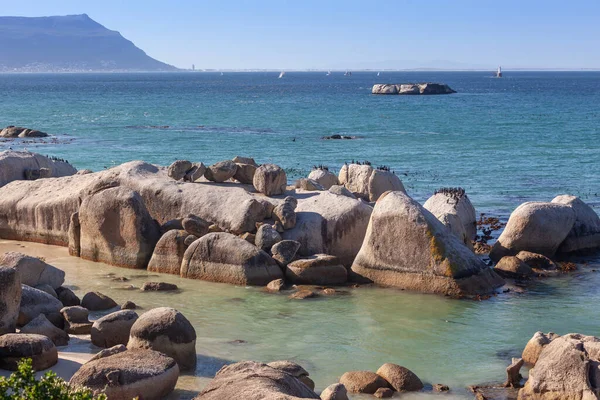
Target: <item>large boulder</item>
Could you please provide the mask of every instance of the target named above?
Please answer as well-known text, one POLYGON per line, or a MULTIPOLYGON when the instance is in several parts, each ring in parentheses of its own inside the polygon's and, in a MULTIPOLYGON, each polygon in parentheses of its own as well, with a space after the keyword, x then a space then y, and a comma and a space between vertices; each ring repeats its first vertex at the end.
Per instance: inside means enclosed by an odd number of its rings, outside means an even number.
POLYGON ((57 363, 58 359, 58 355, 57 350, 53 342, 46 336, 34 334, 20 334, 11 333, 0 336, 0 369, 15 371, 17 370, 19 361, 29 358, 32 360, 33 369, 37 371, 43 370, 51 367, 57 363))
POLYGON ((312 170, 308 177, 308 178, 313 180, 320 184, 325 190, 329 189, 333 186, 339 184, 338 178, 335 174, 331 172, 327 169, 318 168, 312 170))
POLYGON ((280 195, 284 193, 287 183, 287 177, 285 171, 280 167, 274 164, 264 164, 256 169, 253 179, 253 185, 255 190, 268 196, 280 195))
POLYGON ((295 210, 297 206, 298 202, 294 197, 289 196, 284 199, 283 203, 281 203, 274 207, 272 214, 275 221, 279 221, 282 225, 285 230, 291 229, 295 227, 297 220, 297 216, 295 210))
POLYGON ((229 160, 224 160, 207 167, 204 174, 205 178, 211 181, 221 183, 233 178, 237 170, 237 165, 233 161, 229 160))
POLYGON ((243 285, 257 285, 262 286, 267 285, 270 281, 284 277, 282 271, 274 260, 265 252, 243 239, 228 233, 210 233, 197 240, 189 246, 185 253, 181 268, 181 276, 189 278, 243 285))
POLYGON ((69 336, 65 330, 58 328, 49 321, 44 314, 40 314, 24 326, 20 328, 20 333, 42 335, 47 337, 53 342, 55 346, 66 346, 69 341, 69 336))
POLYGON ((0 138, 29 138, 33 137, 37 138, 42 137, 46 137, 49 135, 46 133, 41 131, 28 128, 13 126, 12 125, 5 128, 0 131, 0 138))
POLYGON ((13 268, 19 272, 21 283, 32 287, 45 284, 50 286, 55 290, 64 283, 65 272, 48 264, 41 259, 16 252, 8 252, 0 255, 0 265, 13 268))
POLYGON ((21 291, 22 289, 19 274, 15 269, 0 266, 0 336, 7 333, 14 333, 19 313, 21 298, 21 291))
POLYGON ((340 170, 338 177, 339 183, 344 186, 358 197, 374 202, 386 191, 399 191, 406 192, 401 181, 395 174, 388 170, 374 169, 371 165, 351 164, 344 164, 340 170))
POLYGON ((58 288, 57 287, 56 291, 58 298, 64 306, 76 306, 81 304, 81 300, 79 298, 71 289, 62 286, 58 288))
POLYGON ((218 371, 214 378, 195 399, 200 400, 220 400, 227 399, 262 400, 273 399, 287 400, 312 399, 319 399, 319 396, 299 380, 286 372, 261 363, 250 361, 244 361, 225 366, 218 371))
POLYGON ((25 179, 25 171, 30 170, 39 170, 42 168, 49 169, 51 177, 60 177, 74 175, 77 171, 74 167, 67 163, 62 161, 55 161, 42 155, 25 151, 16 151, 9 150, 0 152, 0 187, 1 187, 13 181, 25 179))
POLYGON ((338 258, 334 256, 323 254, 318 254, 307 258, 299 259, 288 264, 285 270, 286 279, 292 283, 297 284, 322 285, 341 285, 347 282, 347 269, 343 266, 338 258))
POLYGON ((592 336, 586 336, 578 334, 567 334, 553 340, 542 349, 534 368, 529 371, 529 377, 525 385, 519 392, 518 400, 554 400, 558 399, 577 400, 597 399, 600 388, 600 339, 592 336))
POLYGON ((372 94, 394 95, 398 94, 398 85, 392 84, 374 84, 372 88, 372 94))
POLYGON ((153 220, 145 206, 142 197, 136 192, 130 189, 119 187, 102 190, 88 197, 82 202, 79 212, 81 231, 80 235, 81 257, 89 260, 103 262, 118 266, 132 268, 146 268, 156 244, 160 236, 158 224, 153 220))
POLYGON ((161 352, 176 360, 177 363, 182 371, 194 370, 196 366, 196 352, 195 348, 196 338, 196 333, 192 325, 183 314, 172 308, 164 307, 159 307, 151 310, 139 317, 131 327, 129 340, 127 345, 128 349, 149 349, 161 352))
POLYGON ((387 381, 375 373, 368 371, 351 371, 343 374, 341 377, 339 382, 344 385, 349 392, 354 393, 362 393, 373 394, 380 388, 385 388, 389 385, 387 381))
POLYGON ((151 258, 148 265, 148 271, 179 275, 182 261, 186 249, 185 240, 189 234, 184 230, 170 230, 161 236, 161 237, 155 247, 151 258))
POLYGON ((495 265, 494 270, 497 274, 504 278, 525 278, 529 277, 533 275, 533 271, 530 266, 515 256, 505 256, 495 265))
POLYGON ((60 311, 63 306, 61 302, 51 295, 45 292, 22 284, 21 297, 18 320, 17 323, 20 326, 24 326, 39 315, 43 314, 51 320, 54 321, 56 317, 60 314, 60 311))
POLYGON ((571 230, 564 241, 560 245, 558 249, 558 253, 568 253, 572 252, 594 250, 600 248, 600 218, 596 212, 587 204, 578 197, 569 195, 561 195, 553 198, 552 203, 563 204, 572 207, 575 214, 575 222, 571 230))
POLYGON ((552 332, 545 334, 541 331, 537 331, 534 335, 528 342, 525 347, 522 354, 522 358, 524 362, 530 365, 535 365, 544 347, 550 343, 553 340, 560 336, 552 332))
POLYGON ((130 400, 136 398, 147 400, 160 400, 166 398, 175 388, 179 375, 180 369, 174 359, 156 351, 139 349, 121 352, 91 361, 83 365, 70 379, 69 384, 75 387, 91 389, 95 396, 104 393, 111 400, 130 400))
POLYGON ((253 180, 256 170, 259 166, 254 163, 252 164, 248 163, 236 162, 237 169, 233 177, 235 179, 239 182, 243 184, 248 184, 253 185, 253 180))
POLYGON ((91 311, 101 311, 108 310, 117 306, 117 303, 111 298, 99 292, 87 292, 84 296, 81 302, 81 306, 91 311))
POLYGON ((514 255, 523 250, 551 257, 555 254, 562 242, 566 239, 574 225, 576 218, 572 206, 555 203, 541 202, 527 202, 522 204, 513 211, 505 228, 492 248, 489 258, 496 261, 507 255, 514 255))
POLYGON ((424 386, 420 379, 413 372, 406 368, 396 364, 390 363, 385 363, 378 369, 376 373, 388 382, 395 391, 399 392, 420 391, 424 386))
POLYGON ((491 293, 496 288, 503 285, 503 280, 490 269, 433 215, 414 200, 401 191, 387 193, 379 199, 374 209, 363 244, 352 266, 354 278, 363 281, 374 282, 381 285, 453 296, 476 295, 491 293))
POLYGON ((476 238, 477 232, 476 212, 470 200, 462 188, 444 188, 439 190, 425 202, 424 207, 461 239, 468 247, 472 247, 472 241, 476 238))
POLYGON ((97 346, 107 348, 115 346, 120 344, 127 345, 129 339, 131 328, 138 318, 138 314, 132 310, 122 310, 107 315, 100 318, 94 322, 91 328, 91 342, 97 346))
POLYGON ((314 254, 329 254, 339 257, 342 264, 349 266, 356 256, 364 239, 370 216, 373 210, 370 206, 358 200, 324 191, 309 197, 299 199, 298 204, 295 210, 296 216, 296 225, 282 234, 283 240, 295 240, 302 244, 298 252, 299 256, 310 256, 314 254))
POLYGON ((60 311, 64 319, 64 329, 67 333, 77 335, 86 335, 91 333, 91 329, 93 324, 88 320, 89 313, 88 309, 80 306, 69 306, 67 307, 63 307, 60 311))

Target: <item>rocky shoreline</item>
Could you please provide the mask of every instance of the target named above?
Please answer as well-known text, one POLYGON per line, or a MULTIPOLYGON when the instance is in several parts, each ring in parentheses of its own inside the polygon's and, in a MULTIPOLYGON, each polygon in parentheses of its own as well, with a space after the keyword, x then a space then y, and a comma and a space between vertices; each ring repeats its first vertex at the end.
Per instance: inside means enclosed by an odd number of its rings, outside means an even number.
MULTIPOLYGON (((346 163, 337 175, 321 165, 290 187, 284 170, 273 164, 260 165, 250 158, 238 157, 208 166, 180 159, 167 168, 135 161, 100 172, 78 171, 66 163, 31 153, 5 152, 0 154, 0 171, 11 171, 0 180, 0 238, 66 246, 72 256, 133 269, 143 269, 195 279, 246 286, 264 286, 267 293, 292 287, 291 299, 303 299, 339 293, 337 287, 370 284, 461 298, 481 299, 501 293, 506 281, 522 281, 567 272, 570 267, 556 258, 600 249, 600 219, 593 209, 575 196, 561 195, 549 202, 527 202, 516 209, 488 255, 495 265, 492 269, 473 250, 478 231, 475 209, 462 188, 442 188, 422 205, 409 197, 400 179, 385 166, 375 168, 369 163, 346 163), (48 170, 42 174, 26 173, 36 166, 48 170)), ((0 320, 0 368, 13 369, 17 359, 31 357, 38 369, 48 368, 58 361, 56 347, 68 342, 70 334, 89 334, 91 343, 107 349, 73 375, 70 383, 109 393, 109 398, 162 398, 173 390, 180 372, 196 368, 195 329, 182 313, 170 308, 156 308, 139 315, 134 304, 123 304, 120 312, 115 301, 100 293, 88 292, 81 300, 64 285, 64 272, 36 258, 16 253, 0 254, 0 309, 5 310, 0 320), (88 311, 102 311, 107 315, 90 322, 88 311), (152 383, 154 390, 147 393, 140 382, 152 383), (92 371, 106 369, 100 378, 92 371)), ((405 367, 385 363, 377 372, 351 371, 318 396, 305 369, 286 360, 273 365, 246 361, 224 367, 197 398, 300 398, 345 399, 346 392, 388 397, 396 391, 433 390, 405 367)), ((522 399, 547 399, 598 393, 594 381, 585 381, 591 365, 600 361, 593 350, 600 339, 574 334, 559 337, 539 333, 531 340, 540 344, 538 351, 529 349, 508 368, 507 386, 520 387, 519 370, 523 363, 537 364, 518 396, 522 399), (559 375, 578 374, 571 387, 559 386, 555 381, 559 375), (568 362, 574 349, 584 353, 581 367, 568 362), (539 361, 533 361, 530 353, 539 353, 539 361)), ((148 281, 145 290, 177 290, 173 285, 148 281)))

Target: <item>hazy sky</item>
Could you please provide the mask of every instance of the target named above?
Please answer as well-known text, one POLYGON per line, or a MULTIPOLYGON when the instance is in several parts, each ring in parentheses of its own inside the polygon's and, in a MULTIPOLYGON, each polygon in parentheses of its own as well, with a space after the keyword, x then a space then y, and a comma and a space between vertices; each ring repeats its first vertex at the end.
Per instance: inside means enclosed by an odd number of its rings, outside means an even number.
POLYGON ((386 68, 474 66, 589 68, 600 68, 600 0, 497 0, 381 0, 236 0, 20 0, 16 1, 0 0, 1 15, 39 16, 87 13, 92 18, 110 29, 118 31, 153 57, 179 67, 189 68, 193 62, 197 68, 270 68, 278 69, 333 68, 386 68))

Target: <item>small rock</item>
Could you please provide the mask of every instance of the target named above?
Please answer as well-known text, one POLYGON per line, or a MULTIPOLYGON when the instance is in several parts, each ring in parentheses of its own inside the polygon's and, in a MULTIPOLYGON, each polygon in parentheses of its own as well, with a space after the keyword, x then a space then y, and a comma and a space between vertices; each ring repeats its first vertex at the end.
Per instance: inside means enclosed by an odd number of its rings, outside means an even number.
POLYGON ((214 224, 213 224, 209 226, 209 233, 215 233, 224 232, 218 225, 214 224))
POLYGON ((446 392, 450 390, 450 389, 447 385, 441 384, 435 384, 432 386, 434 391, 439 392, 446 392))
POLYGON ((273 245, 281 241, 282 239, 280 235, 272 226, 267 224, 263 224, 258 228, 255 239, 255 245, 259 248, 266 251, 270 251, 273 245))
POLYGON ((246 232, 240 236, 241 238, 254 245, 255 245, 256 235, 246 232))
POLYGON ((185 160, 177 160, 170 165, 167 170, 168 176, 175 180, 182 180, 186 174, 186 172, 192 168, 192 162, 185 160))
POLYGON ((137 306, 134 302, 130 301, 126 301, 122 306, 121 304, 121 309, 124 310, 132 310, 137 309, 137 306))
POLYGON ((292 299, 296 299, 300 300, 304 299, 313 298, 317 297, 319 295, 315 292, 310 290, 304 289, 296 292, 292 294, 287 298, 292 299))
POLYGON ((388 398, 392 397, 394 392, 389 388, 378 388, 374 394, 374 397, 379 398, 388 398))
POLYGON ((393 363, 386 363, 377 370, 377 374, 387 381, 393 389, 399 392, 418 391, 424 388, 420 379, 413 372, 406 368, 393 363))
POLYGON ((241 163, 236 163, 237 169, 233 177, 233 178, 243 184, 252 184, 253 180, 257 167, 257 166, 251 164, 241 163))
POLYGON ((200 163, 196 163, 192 164, 192 168, 185 172, 184 181, 189 182, 194 182, 201 178, 203 176, 204 176, 206 170, 206 166, 201 162, 200 163))
POLYGON ((178 285, 162 282, 146 282, 141 286, 141 291, 173 291, 178 290, 178 285))
POLYGON ((281 291, 284 287, 285 283, 283 279, 277 279, 268 283, 266 287, 266 290, 272 292, 277 292, 281 291))
POLYGON ((68 307, 63 307, 60 311, 63 316, 65 323, 64 329, 67 333, 77 335, 82 335, 91 333, 92 324, 88 318, 89 311, 85 308, 80 306, 70 306, 68 307))
POLYGON ((210 223, 199 217, 191 214, 182 220, 183 229, 187 231, 190 235, 194 235, 199 238, 203 236, 209 232, 210 223))
POLYGON ((319 184, 326 190, 330 189, 333 185, 338 185, 338 176, 328 170, 322 169, 315 169, 309 174, 308 178, 315 181, 319 184))
POLYGON ((183 218, 176 218, 178 219, 173 219, 168 221, 161 225, 160 229, 162 234, 163 234, 171 230, 183 230, 183 227, 182 222, 183 218))
POLYGON ((107 296, 99 292, 87 292, 84 296, 81 302, 82 307, 86 308, 91 311, 102 311, 110 309, 117 306, 117 304, 114 300, 107 296))
POLYGON ((20 334, 36 334, 45 336, 51 339, 55 346, 66 346, 69 341, 69 335, 63 330, 56 327, 48 320, 44 314, 40 314, 20 329, 20 334))
POLYGON ((102 350, 91 358, 88 362, 94 361, 103 358, 123 352, 127 350, 126 346, 122 344, 120 344, 109 348, 105 349, 102 350))
POLYGON ((276 206, 273 210, 273 218, 277 221, 281 222, 284 229, 292 229, 296 224, 297 217, 295 211, 297 204, 297 199, 290 196, 285 198, 283 203, 276 206))
POLYGON ((321 400, 349 400, 345 386, 340 383, 336 383, 338 384, 333 384, 329 386, 322 392, 320 396, 321 400))
POLYGON ((325 188, 315 180, 307 178, 300 178, 294 184, 295 188, 300 189, 307 191, 320 191, 325 190, 325 188))
POLYGON ((299 242, 292 240, 282 240, 272 246, 271 250, 273 258, 282 266, 287 266, 294 258, 301 245, 299 242))
POLYGON ((362 393, 373 394, 380 388, 384 388, 388 387, 388 382, 380 376, 370 371, 351 371, 343 374, 340 381, 350 393, 362 393))
POLYGON ((258 167, 258 165, 253 158, 249 157, 235 156, 232 160, 234 163, 239 164, 247 164, 252 165, 256 167, 258 167))
POLYGON ((204 175, 206 179, 215 182, 219 183, 224 182, 233 177, 237 170, 237 166, 232 160, 226 160, 215 163, 207 168, 204 175))
POLYGON ((329 192, 333 194, 344 196, 354 199, 356 199, 356 196, 349 190, 344 186, 342 185, 334 185, 329 188, 329 192))
POLYGON ((533 275, 533 271, 528 265, 518 258, 514 256, 504 256, 493 269, 499 275, 505 278, 526 278, 533 275))
POLYGON ((127 345, 132 325, 133 325, 138 318, 138 314, 134 311, 130 310, 122 310, 104 316, 95 321, 91 329, 91 340, 93 344, 100 347, 109 348, 118 345, 127 345))
POLYGON ((521 383, 522 377, 520 373, 520 370, 524 363, 524 360, 521 358, 513 358, 511 364, 506 369, 507 376, 507 380, 504 385, 504 387, 513 388, 518 388, 522 387, 521 383))
POLYGON ((282 223, 279 221, 277 221, 272 225, 275 230, 280 234, 285 232, 285 228, 284 228, 282 223))

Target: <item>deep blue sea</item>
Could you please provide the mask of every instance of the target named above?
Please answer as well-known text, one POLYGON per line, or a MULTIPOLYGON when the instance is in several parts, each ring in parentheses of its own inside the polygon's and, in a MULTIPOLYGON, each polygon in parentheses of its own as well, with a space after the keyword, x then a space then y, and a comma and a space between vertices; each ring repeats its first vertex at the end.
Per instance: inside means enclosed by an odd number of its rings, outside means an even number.
POLYGON ((167 165, 178 158, 211 163, 237 155, 252 156, 259 162, 274 162, 286 168, 290 180, 307 175, 314 164, 324 164, 336 171, 346 160, 369 160, 375 165, 389 165, 402 179, 409 192, 419 200, 424 200, 439 186, 463 186, 479 210, 507 215, 517 204, 527 200, 549 200, 559 193, 577 194, 598 210, 600 206, 600 72, 506 72, 504 78, 496 79, 488 72, 384 72, 378 77, 375 72, 356 72, 348 77, 339 72, 326 77, 324 72, 289 72, 280 80, 277 72, 233 73, 105 74, 0 74, 0 125, 20 125, 45 131, 57 137, 59 143, 0 142, 0 149, 25 147, 33 151, 65 158, 77 167, 96 170, 136 159, 167 165), (459 93, 445 96, 377 96, 370 93, 373 83, 405 83, 422 81, 447 83, 459 93), (356 140, 322 140, 323 136, 334 134, 356 136, 356 140))

